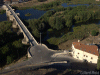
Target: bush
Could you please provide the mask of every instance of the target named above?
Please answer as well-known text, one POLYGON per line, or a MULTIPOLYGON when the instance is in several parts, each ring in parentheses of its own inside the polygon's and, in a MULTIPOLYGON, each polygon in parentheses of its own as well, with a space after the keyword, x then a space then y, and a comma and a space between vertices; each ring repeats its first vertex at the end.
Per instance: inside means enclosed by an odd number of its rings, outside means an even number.
POLYGON ((48 0, 39 0, 37 1, 42 2, 46 1, 48 0))
POLYGON ((3 14, 7 12, 4 10, 0 10, 0 14, 3 14))
POLYGON ((99 56, 97 64, 97 70, 100 70, 100 56, 99 56))
POLYGON ((91 33, 92 36, 96 36, 97 34, 97 33, 94 29, 91 33))
POLYGON ((11 56, 7 56, 7 64, 10 64, 12 61, 12 57, 11 56))

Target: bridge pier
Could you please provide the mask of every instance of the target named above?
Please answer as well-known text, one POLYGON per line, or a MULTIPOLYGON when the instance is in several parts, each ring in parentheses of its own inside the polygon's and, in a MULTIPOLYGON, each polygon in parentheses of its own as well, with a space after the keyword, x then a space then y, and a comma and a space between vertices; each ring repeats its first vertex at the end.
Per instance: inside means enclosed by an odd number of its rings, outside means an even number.
POLYGON ((17 33, 17 35, 20 35, 22 33, 20 29, 19 29, 17 33))
POLYGON ((22 44, 29 45, 30 45, 29 40, 28 42, 25 36, 23 40, 22 39, 22 44))
POLYGON ((18 26, 15 20, 13 19, 12 27, 14 28, 18 28, 18 26))

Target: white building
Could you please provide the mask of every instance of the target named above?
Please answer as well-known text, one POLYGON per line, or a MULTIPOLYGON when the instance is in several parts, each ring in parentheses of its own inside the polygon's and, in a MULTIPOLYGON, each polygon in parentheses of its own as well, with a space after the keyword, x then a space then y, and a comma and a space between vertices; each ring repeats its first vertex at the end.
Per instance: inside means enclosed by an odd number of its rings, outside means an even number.
POLYGON ((99 54, 98 49, 99 48, 95 45, 85 45, 79 42, 79 41, 77 42, 73 42, 72 45, 72 50, 73 50, 72 54, 74 58, 78 59, 89 62, 93 63, 97 63, 99 54))
POLYGON ((96 0, 96 1, 100 1, 100 0, 96 0))

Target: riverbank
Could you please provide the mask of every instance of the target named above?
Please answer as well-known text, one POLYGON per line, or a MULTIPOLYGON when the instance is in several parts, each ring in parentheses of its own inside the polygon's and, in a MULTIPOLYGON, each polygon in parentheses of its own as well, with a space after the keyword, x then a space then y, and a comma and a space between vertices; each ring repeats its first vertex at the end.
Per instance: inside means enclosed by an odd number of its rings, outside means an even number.
POLYGON ((32 1, 24 2, 25 3, 12 4, 12 6, 17 8, 18 9, 24 9, 22 10, 26 9, 33 8, 41 10, 44 10, 52 9, 56 6, 61 7, 62 2, 63 3, 67 3, 67 5, 78 4, 87 4, 91 5, 92 4, 99 5, 100 3, 100 1, 92 0, 49 0, 42 2, 37 1, 39 0, 30 0, 32 1), (53 2, 58 2, 61 4, 50 7, 46 8, 48 7, 43 7, 45 5, 46 6, 47 6, 53 2), (41 9, 41 6, 44 8, 41 9))
POLYGON ((42 2, 37 1, 39 0, 30 0, 32 1, 24 2, 25 3, 12 4, 12 6, 17 8, 18 9, 26 9, 33 8, 35 6, 43 4, 47 4, 56 0, 49 0, 42 2))

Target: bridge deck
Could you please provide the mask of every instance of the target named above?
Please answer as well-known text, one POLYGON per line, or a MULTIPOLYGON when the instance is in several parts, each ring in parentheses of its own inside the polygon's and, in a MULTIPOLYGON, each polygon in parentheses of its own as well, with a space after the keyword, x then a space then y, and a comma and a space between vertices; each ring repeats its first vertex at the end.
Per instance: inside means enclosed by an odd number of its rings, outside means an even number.
POLYGON ((20 19, 12 9, 9 5, 6 5, 8 9, 9 9, 11 13, 14 17, 18 24, 18 26, 20 26, 23 31, 29 40, 29 41, 31 44, 32 45, 37 45, 38 44, 34 37, 32 35, 28 30, 26 27, 20 19))

